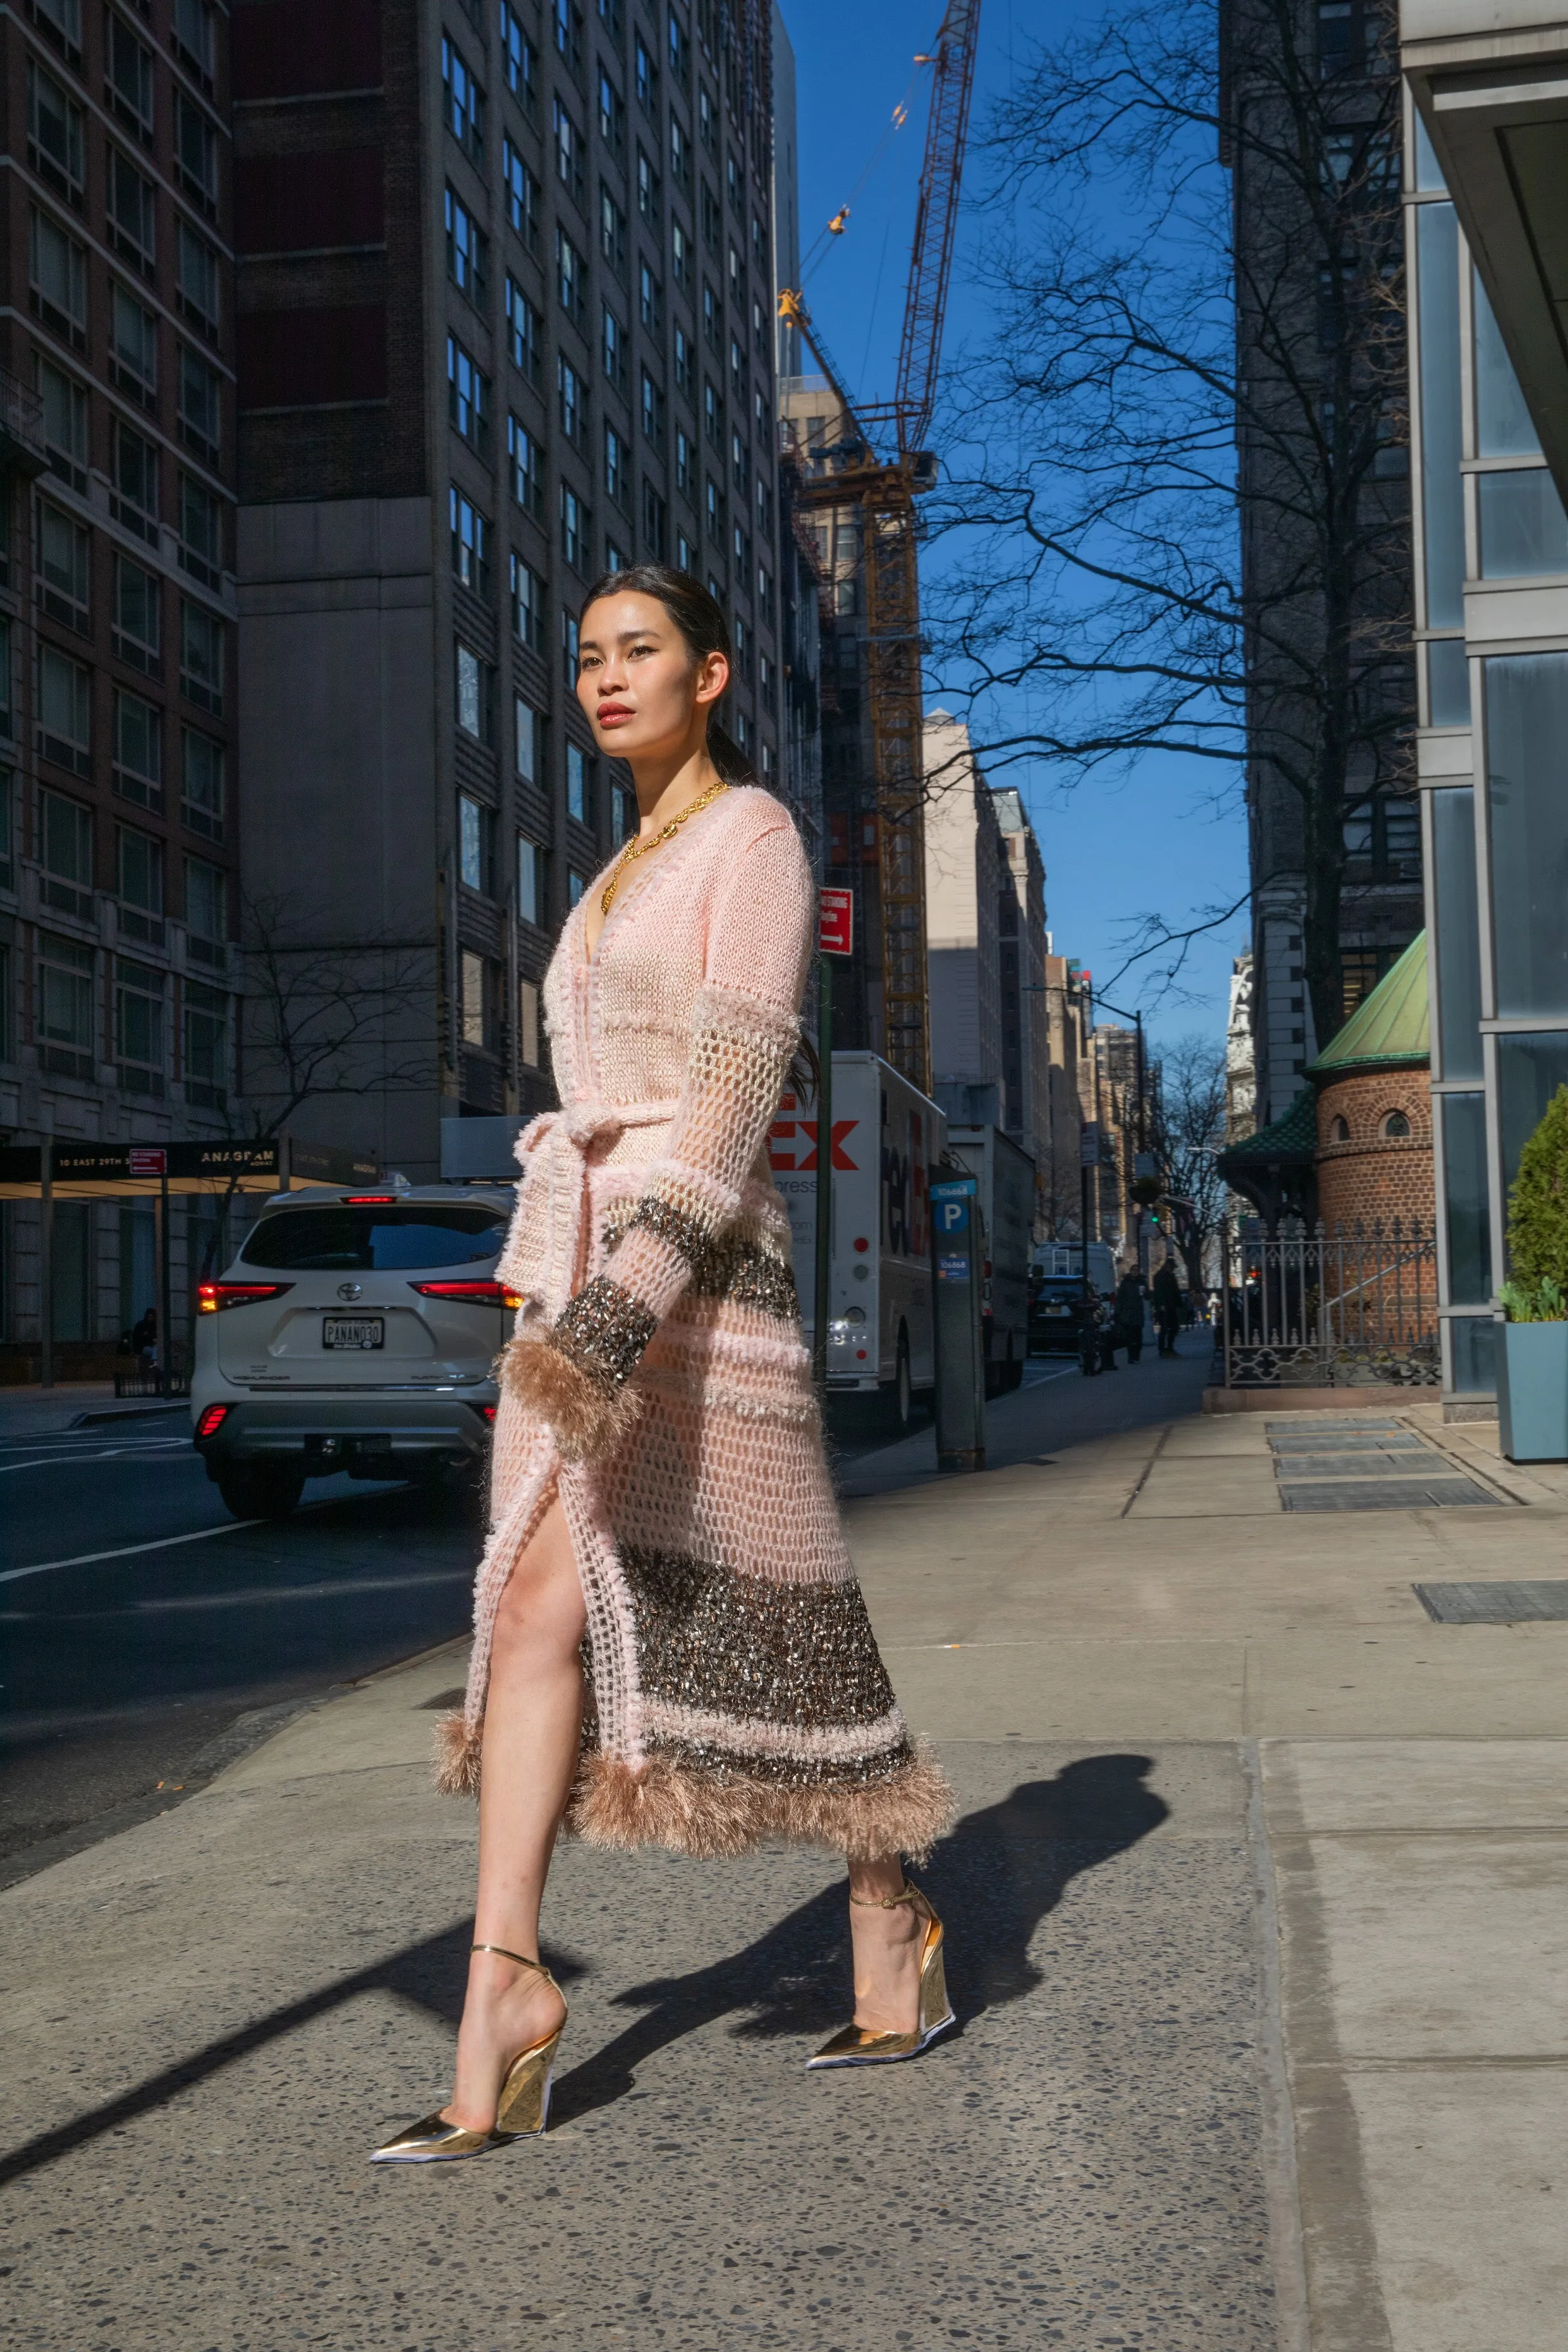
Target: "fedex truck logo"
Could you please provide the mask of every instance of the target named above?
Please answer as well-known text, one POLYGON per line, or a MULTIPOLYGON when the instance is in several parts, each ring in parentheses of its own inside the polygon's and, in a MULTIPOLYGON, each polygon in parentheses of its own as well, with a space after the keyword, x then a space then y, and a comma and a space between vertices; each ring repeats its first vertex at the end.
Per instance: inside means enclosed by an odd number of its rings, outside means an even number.
MULTIPOLYGON (((780 1115, 769 1130, 769 1164, 774 1173, 815 1172, 817 1168, 817 1120, 797 1115, 795 1097, 787 1093, 780 1101, 780 1115)), ((847 1139, 861 1123, 855 1118, 832 1121, 831 1165, 834 1171, 858 1172, 860 1164, 847 1147, 847 1139)))

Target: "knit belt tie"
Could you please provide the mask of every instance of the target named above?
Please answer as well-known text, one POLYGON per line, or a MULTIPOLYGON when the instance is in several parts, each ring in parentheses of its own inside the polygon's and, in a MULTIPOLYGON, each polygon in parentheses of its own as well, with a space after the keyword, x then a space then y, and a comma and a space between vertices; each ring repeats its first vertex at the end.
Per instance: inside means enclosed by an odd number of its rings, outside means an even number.
POLYGON ((615 1141, 627 1129, 668 1124, 677 1114, 676 1099, 614 1105, 583 1097, 559 1110, 539 1116, 521 1133, 514 1150, 526 1171, 530 1191, 538 1186, 545 1195, 546 1262, 540 1294, 551 1321, 559 1315, 573 1293, 581 1251, 590 1152, 596 1144, 615 1141))

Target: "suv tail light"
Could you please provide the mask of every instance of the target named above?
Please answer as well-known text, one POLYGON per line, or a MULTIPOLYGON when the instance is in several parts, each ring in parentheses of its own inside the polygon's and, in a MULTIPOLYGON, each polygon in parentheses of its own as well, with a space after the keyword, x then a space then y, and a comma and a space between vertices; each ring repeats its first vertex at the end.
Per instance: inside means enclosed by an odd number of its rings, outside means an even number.
POLYGON ((194 1433, 195 1443, 199 1443, 216 1434, 231 1409, 229 1405, 221 1403, 207 1407, 200 1416, 194 1433))
POLYGON ((447 1280, 412 1283, 410 1286, 418 1294, 432 1297, 483 1305, 513 1312, 522 1305, 522 1295, 494 1280, 447 1280))
POLYGON ((210 1314, 238 1307, 264 1302, 282 1296, 294 1286, 290 1284, 268 1284, 227 1283, 206 1281, 198 1285, 198 1304, 201 1314, 210 1314))

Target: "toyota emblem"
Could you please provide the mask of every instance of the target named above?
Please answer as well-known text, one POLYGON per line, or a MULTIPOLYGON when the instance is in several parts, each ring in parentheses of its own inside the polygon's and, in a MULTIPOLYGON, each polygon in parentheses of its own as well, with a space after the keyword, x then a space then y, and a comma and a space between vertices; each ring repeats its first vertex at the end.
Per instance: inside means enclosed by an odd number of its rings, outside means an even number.
POLYGON ((338 1285, 338 1297, 344 1301, 355 1301, 361 1297, 362 1287, 358 1283, 345 1282, 338 1285))

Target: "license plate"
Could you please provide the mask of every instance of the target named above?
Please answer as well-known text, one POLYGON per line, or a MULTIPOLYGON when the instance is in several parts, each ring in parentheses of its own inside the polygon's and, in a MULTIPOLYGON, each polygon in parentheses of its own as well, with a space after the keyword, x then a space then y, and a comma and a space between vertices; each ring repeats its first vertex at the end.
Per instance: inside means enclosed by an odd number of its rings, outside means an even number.
POLYGON ((326 1317, 323 1323, 323 1347, 327 1349, 380 1349, 384 1344, 384 1320, 378 1317, 326 1317))

